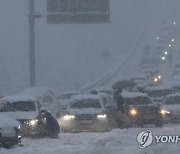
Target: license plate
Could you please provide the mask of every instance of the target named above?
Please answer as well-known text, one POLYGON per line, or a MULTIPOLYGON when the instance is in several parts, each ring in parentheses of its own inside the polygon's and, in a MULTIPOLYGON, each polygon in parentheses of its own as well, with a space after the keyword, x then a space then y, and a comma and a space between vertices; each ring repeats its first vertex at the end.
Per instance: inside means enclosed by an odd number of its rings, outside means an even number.
POLYGON ((145 115, 144 114, 143 119, 155 119, 155 115, 149 114, 150 115, 145 115))
POLYGON ((82 120, 78 123, 83 124, 92 124, 92 120, 82 120))

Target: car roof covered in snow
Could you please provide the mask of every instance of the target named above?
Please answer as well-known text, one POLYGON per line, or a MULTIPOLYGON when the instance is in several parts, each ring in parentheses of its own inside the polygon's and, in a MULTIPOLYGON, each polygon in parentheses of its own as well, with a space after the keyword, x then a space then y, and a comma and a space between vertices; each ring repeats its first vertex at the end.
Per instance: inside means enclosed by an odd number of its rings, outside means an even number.
POLYGON ((130 98, 143 97, 148 97, 147 94, 143 93, 135 92, 124 92, 120 95, 125 98, 130 98))
POLYGON ((170 82, 166 82, 162 85, 166 86, 170 86, 168 87, 175 86, 180 86, 180 81, 168 81, 170 82))
POLYGON ((161 85, 162 86, 158 86, 146 87, 145 90, 146 91, 161 90, 171 90, 173 89, 169 86, 165 86, 161 85))
POLYGON ((180 94, 178 93, 174 94, 170 94, 166 96, 166 98, 169 97, 180 97, 180 94))
POLYGON ((75 95, 71 97, 71 100, 85 100, 89 99, 96 100, 101 99, 101 96, 97 94, 92 95, 94 94, 82 94, 80 95, 75 95))
POLYGON ((1 114, 0 115, 0 128, 9 127, 16 127, 17 128, 20 124, 17 120, 13 119, 8 116, 1 114))
POLYGON ((38 97, 39 96, 40 97, 44 95, 46 93, 52 93, 50 94, 54 95, 51 89, 47 87, 33 87, 25 89, 23 92, 19 93, 25 95, 37 96, 38 97))
POLYGON ((35 102, 39 99, 34 96, 22 95, 16 95, 14 96, 7 96, 2 98, 1 101, 2 102, 7 102, 12 103, 20 101, 28 101, 26 102, 31 101, 35 102))

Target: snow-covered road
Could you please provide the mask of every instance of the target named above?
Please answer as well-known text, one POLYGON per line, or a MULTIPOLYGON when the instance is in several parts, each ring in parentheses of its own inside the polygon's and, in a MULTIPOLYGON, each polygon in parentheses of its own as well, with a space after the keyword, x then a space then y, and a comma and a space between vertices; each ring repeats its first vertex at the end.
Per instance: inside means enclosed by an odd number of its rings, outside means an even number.
POLYGON ((138 133, 143 130, 151 130, 154 135, 180 135, 180 124, 176 125, 166 125, 161 128, 141 128, 119 129, 115 129, 110 132, 106 133, 85 133, 61 134, 58 139, 39 139, 35 140, 29 139, 22 139, 23 147, 15 147, 11 149, 0 149, 0 154, 121 154, 157 154, 161 153, 162 154, 179 154, 180 148, 180 143, 166 143, 162 144, 162 143, 158 144, 154 142, 151 146, 144 149, 139 148, 136 139, 138 133))

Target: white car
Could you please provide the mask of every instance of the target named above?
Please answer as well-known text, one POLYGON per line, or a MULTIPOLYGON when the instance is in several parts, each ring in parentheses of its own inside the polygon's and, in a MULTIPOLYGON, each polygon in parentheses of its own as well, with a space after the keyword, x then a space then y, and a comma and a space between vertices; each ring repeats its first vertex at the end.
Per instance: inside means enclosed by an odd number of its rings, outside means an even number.
POLYGON ((166 97, 161 108, 161 113, 163 116, 164 122, 168 123, 169 122, 180 122, 180 94, 173 94, 166 96, 166 97))
POLYGON ((34 96, 38 98, 42 107, 43 107, 53 115, 54 117, 59 118, 60 114, 60 108, 57 100, 52 90, 46 87, 31 87, 33 88, 28 88, 24 90, 24 91, 19 94, 24 95, 34 96))
POLYGON ((82 95, 76 95, 72 97, 71 98, 70 104, 68 105, 67 112, 62 118, 60 124, 61 122, 61 127, 63 132, 68 132, 91 131, 110 131, 109 120, 108 121, 109 116, 104 106, 102 98, 100 95, 84 94, 82 95))
POLYGON ((20 123, 17 121, 9 117, 4 115, 0 115, 0 148, 1 146, 3 147, 7 147, 17 144, 21 142, 20 129, 20 123))
POLYGON ((0 115, 5 115, 17 120, 18 121, 21 123, 21 133, 25 136, 29 136, 33 131, 36 122, 35 118, 39 115, 39 111, 41 107, 41 106, 38 99, 36 97, 32 96, 22 96, 18 95, 16 96, 8 96, 1 99, 0 104, 0 115))

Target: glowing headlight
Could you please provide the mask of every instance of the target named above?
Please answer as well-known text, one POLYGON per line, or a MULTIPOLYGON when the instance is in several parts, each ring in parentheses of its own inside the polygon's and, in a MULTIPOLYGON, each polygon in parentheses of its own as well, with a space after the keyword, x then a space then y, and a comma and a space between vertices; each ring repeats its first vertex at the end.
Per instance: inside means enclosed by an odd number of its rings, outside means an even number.
POLYGON ((105 114, 101 114, 97 115, 98 120, 99 119, 103 119, 107 118, 107 115, 105 114))
POLYGON ((134 116, 138 114, 136 113, 138 113, 136 109, 131 109, 130 112, 131 115, 134 116))
POLYGON ((17 128, 18 129, 22 128, 21 127, 20 124, 17 128))
POLYGON ((154 78, 154 82, 157 82, 158 80, 158 78, 154 78))
POLYGON ((170 114, 170 112, 163 109, 159 112, 163 115, 170 114))
POLYGON ((73 115, 65 115, 63 118, 64 121, 68 121, 74 119, 76 117, 73 115))
POLYGON ((29 125, 33 126, 37 124, 38 120, 36 119, 37 120, 33 119, 35 120, 30 120, 29 123, 29 125))

